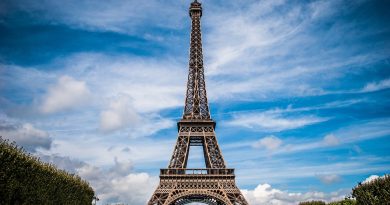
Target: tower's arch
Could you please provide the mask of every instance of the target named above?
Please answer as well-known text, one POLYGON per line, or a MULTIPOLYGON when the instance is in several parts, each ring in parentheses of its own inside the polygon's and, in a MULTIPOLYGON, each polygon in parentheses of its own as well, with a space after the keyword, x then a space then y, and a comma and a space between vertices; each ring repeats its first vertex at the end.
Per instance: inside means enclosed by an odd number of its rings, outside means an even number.
POLYGON ((173 205, 183 205, 195 202, 203 203, 209 205, 229 205, 232 203, 228 200, 229 199, 221 194, 223 193, 217 193, 205 190, 188 190, 172 196, 172 198, 168 199, 166 203, 166 204, 173 205))

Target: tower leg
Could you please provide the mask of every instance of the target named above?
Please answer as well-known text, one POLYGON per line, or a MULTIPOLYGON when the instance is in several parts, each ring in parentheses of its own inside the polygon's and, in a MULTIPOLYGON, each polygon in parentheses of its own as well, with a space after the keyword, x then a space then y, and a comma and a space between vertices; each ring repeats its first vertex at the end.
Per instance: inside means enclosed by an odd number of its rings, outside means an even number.
POLYGON ((188 136, 184 136, 179 133, 179 134, 176 145, 174 149, 173 153, 169 166, 169 168, 185 168, 187 164, 188 158, 189 149, 190 143, 190 137, 188 136))

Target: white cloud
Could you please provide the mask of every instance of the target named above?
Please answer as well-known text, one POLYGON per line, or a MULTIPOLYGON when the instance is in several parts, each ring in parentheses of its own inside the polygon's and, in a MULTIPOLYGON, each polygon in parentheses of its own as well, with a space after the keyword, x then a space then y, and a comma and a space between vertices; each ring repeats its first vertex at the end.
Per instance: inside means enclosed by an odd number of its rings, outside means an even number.
MULTIPOLYGON (((259 119, 264 119, 262 118, 269 119, 281 119, 279 122, 281 125, 288 124, 291 119, 292 123, 297 123, 295 124, 291 124, 292 128, 293 127, 303 121, 299 119, 307 117, 310 119, 321 119, 325 121, 328 119, 323 118, 308 116, 300 116, 302 112, 303 113, 320 110, 332 109, 348 107, 366 101, 363 99, 351 99, 353 100, 338 101, 334 101, 323 104, 316 105, 307 107, 295 107, 291 104, 284 108, 273 108, 263 112, 259 112, 256 110, 247 110, 235 112, 221 113, 224 114, 233 115, 233 120, 227 123, 231 123, 252 128, 251 124, 264 124, 260 121, 256 122, 255 116, 259 116, 259 119), (297 115, 299 116, 297 121, 295 122, 289 117, 283 117, 286 116, 292 116, 296 117, 297 115), (239 122, 239 121, 235 119, 244 119, 245 122, 239 122), (247 122, 254 121, 250 123, 247 122)), ((264 127, 273 127, 272 123, 278 123, 278 120, 270 120, 268 126, 264 125, 264 127)), ((267 121, 263 120, 261 121, 267 121)))
POLYGON ((299 192, 292 192, 284 191, 277 189, 273 188, 268 184, 260 184, 253 190, 244 190, 242 191, 249 203, 255 205, 261 204, 276 205, 295 205, 299 203, 299 202, 315 200, 320 200, 328 202, 333 201, 341 200, 348 194, 348 190, 342 190, 334 192, 329 193, 319 192, 315 192, 317 191, 303 193, 299 192))
POLYGON ((275 136, 271 135, 263 138, 256 142, 253 146, 256 148, 266 148, 267 150, 271 150, 271 151, 275 150, 281 146, 283 142, 281 142, 283 141, 275 136))
POLYGON ((78 175, 83 179, 88 181, 94 190, 96 195, 100 200, 98 204, 115 204, 119 203, 137 205, 144 205, 151 195, 154 190, 157 186, 158 181, 156 177, 152 177, 148 174, 143 172, 139 173, 134 171, 133 163, 127 160, 120 161, 115 157, 113 165, 111 160, 111 164, 105 168, 94 166, 85 162, 73 159, 73 158, 56 155, 44 155, 40 154, 39 157, 46 162, 54 164, 58 167, 67 171, 78 175))
POLYGON ((363 183, 368 183, 376 179, 380 178, 380 176, 376 175, 372 175, 370 176, 363 181, 363 183))
POLYGON ((135 109, 131 97, 126 95, 122 95, 112 99, 110 103, 108 108, 100 113, 100 130, 107 132, 122 130, 128 132, 129 137, 135 138, 153 135, 160 130, 172 127, 174 123, 173 120, 161 118, 158 114, 138 113, 135 109))
POLYGON ((272 110, 270 111, 262 112, 258 113, 240 114, 233 115, 233 119, 227 122, 227 123, 231 125, 240 126, 252 129, 267 131, 280 131, 294 129, 326 121, 328 119, 314 116, 304 116, 284 117, 281 113, 276 113, 272 110))
POLYGON ((108 109, 100 113, 100 128, 105 131, 110 131, 122 128, 126 126, 132 126, 129 124, 138 124, 140 121, 140 117, 136 111, 135 111, 131 102, 130 103, 130 99, 124 96, 121 96, 111 102, 108 109))
MULTIPOLYGON (((34 99, 40 96, 39 90, 45 89, 49 87, 48 92, 40 101, 44 103, 38 107, 40 112, 50 113, 75 108, 88 102, 88 107, 85 106, 77 112, 60 113, 64 115, 48 115, 43 118, 35 119, 42 125, 53 130, 78 130, 83 133, 101 130, 106 131, 129 131, 127 135, 133 137, 148 136, 175 124, 171 119, 166 119, 157 114, 162 110, 182 106, 185 93, 186 71, 182 66, 172 59, 159 60, 155 59, 145 59, 126 56, 111 56, 94 53, 80 53, 52 62, 49 67, 59 67, 64 68, 56 72, 47 74, 44 69, 36 68, 26 68, 15 66, 6 66, 4 69, 12 71, 10 75, 4 75, 6 81, 11 83, 22 82, 27 92, 31 94, 34 99), (57 83, 51 84, 55 79, 59 79, 57 83), (175 73, 175 75, 167 75, 167 73, 175 73), (71 73, 73 77, 66 76, 71 73), (64 120, 70 118, 73 120, 64 120)), ((34 116, 29 106, 20 110, 18 106, 12 109, 14 114, 21 118, 28 116, 34 116), (26 110, 26 112, 19 111, 26 110)))
POLYGON ((157 165, 165 166, 169 159, 176 140, 175 136, 170 137, 166 140, 157 139, 149 137, 139 138, 132 138, 127 136, 126 133, 118 132, 108 134, 98 135, 92 133, 88 135, 79 135, 76 139, 72 132, 63 137, 64 139, 54 139, 52 149, 48 150, 40 151, 43 155, 58 155, 58 154, 81 160, 99 167, 106 167, 112 165, 112 159, 116 158, 120 161, 125 161, 129 159, 139 166, 146 167, 154 167, 157 165), (130 150, 127 152, 123 150, 130 150))
POLYGON ((15 141, 18 145, 23 147, 29 151, 33 152, 40 148, 46 149, 50 149, 52 143, 52 139, 46 131, 38 129, 29 123, 20 123, 14 122, 6 118, 0 120, 0 134, 4 139, 8 139, 12 141, 15 141))
POLYGON ((323 141, 325 144, 326 145, 331 146, 335 146, 340 144, 340 140, 334 135, 332 134, 328 134, 330 135, 326 135, 323 140, 323 141))
POLYGON ((77 107, 87 102, 90 98, 91 94, 85 82, 76 80, 69 76, 61 76, 58 80, 57 84, 48 88, 47 94, 44 97, 41 104, 40 109, 43 113, 47 113, 48 114, 57 112, 77 107))
POLYGON ((97 195, 100 200, 99 204, 115 203, 119 203, 139 205, 145 204, 156 187, 158 182, 156 178, 152 177, 146 173, 134 173, 131 166, 128 162, 121 162, 115 161, 115 165, 107 171, 100 168, 89 165, 86 165, 77 169, 77 174, 88 181, 94 189, 97 195))
POLYGON ((368 83, 362 90, 362 92, 372 92, 381 90, 390 88, 390 79, 387 79, 377 82, 368 83))
MULTIPOLYGON (((125 96, 131 99, 130 102, 137 113, 153 113, 165 109, 179 106, 183 106, 183 102, 185 93, 185 86, 187 70, 184 65, 178 64, 177 60, 169 59, 162 60, 153 58, 148 59, 125 56, 112 56, 95 53, 82 53, 70 57, 57 63, 65 67, 63 72, 72 73, 80 79, 84 80, 93 90, 96 98, 104 103, 117 100, 118 96, 125 96), (175 73, 175 75, 167 75, 170 73, 175 73)), ((102 103, 95 106, 102 106, 102 103)))
POLYGON ((342 178, 338 175, 334 174, 331 174, 327 175, 320 175, 316 176, 320 179, 320 181, 326 184, 332 184, 340 181, 341 179, 342 178))

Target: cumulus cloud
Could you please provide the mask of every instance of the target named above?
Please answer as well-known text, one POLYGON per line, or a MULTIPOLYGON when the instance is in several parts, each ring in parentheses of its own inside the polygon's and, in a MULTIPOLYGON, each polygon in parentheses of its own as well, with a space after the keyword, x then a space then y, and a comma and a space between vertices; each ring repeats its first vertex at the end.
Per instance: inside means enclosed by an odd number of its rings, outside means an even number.
POLYGON ((266 148, 268 150, 275 150, 281 146, 283 142, 282 141, 282 140, 275 136, 271 135, 263 138, 257 141, 253 146, 253 147, 258 148, 266 148))
POLYGON ((94 189, 101 203, 105 204, 110 203, 119 203, 139 205, 145 204, 158 184, 158 180, 145 173, 135 173, 132 168, 132 164, 129 162, 119 162, 115 159, 115 164, 110 170, 106 170, 90 165, 83 166, 77 169, 77 174, 88 181, 94 189))
POLYGON ((72 108, 77 107, 87 102, 90 96, 90 92, 85 82, 77 80, 69 76, 63 76, 58 79, 58 83, 50 87, 47 92, 42 101, 40 108, 41 112, 47 114, 53 113, 65 110, 72 108))
POLYGON ((332 184, 340 181, 341 179, 342 178, 338 175, 334 174, 330 174, 328 175, 318 175, 317 178, 321 180, 320 181, 324 183, 325 184, 332 184))
POLYGON ((320 192, 308 192, 304 193, 298 192, 294 193, 273 188, 268 184, 260 184, 253 190, 244 190, 242 191, 249 203, 250 204, 257 204, 280 205, 295 205, 303 201, 320 200, 329 202, 343 199, 349 192, 346 190, 342 190, 335 192, 328 193, 320 192))
POLYGON ((363 181, 363 183, 368 183, 376 179, 380 178, 380 176, 376 175, 372 175, 370 176, 363 181))
POLYGON ((298 128, 326 121, 328 119, 315 116, 303 116, 287 117, 283 116, 283 114, 272 111, 265 111, 267 112, 254 113, 233 115, 233 119, 227 122, 231 125, 240 126, 252 129, 256 129, 266 131, 278 131, 289 130, 298 128))
POLYGON ((38 129, 29 123, 19 123, 15 122, 5 119, 0 119, 0 134, 3 138, 11 140, 16 142, 19 146, 23 146, 27 150, 33 152, 40 148, 46 149, 50 149, 52 143, 52 139, 46 131, 38 129))
POLYGON ((124 96, 121 96, 111 102, 108 109, 100 113, 100 128, 105 131, 110 131, 122 128, 126 126, 130 126, 131 123, 135 124, 139 123, 140 119, 140 117, 137 112, 133 109, 133 106, 130 99, 124 96))
POLYGON ((145 114, 147 113, 139 114, 135 109, 131 97, 123 95, 112 100, 109 105, 108 108, 100 113, 100 129, 105 132, 109 132, 122 130, 128 133, 130 137, 134 138, 152 135, 153 134, 160 130, 165 129, 170 127, 174 124, 172 120, 168 119, 162 119, 159 115, 153 114, 145 114))

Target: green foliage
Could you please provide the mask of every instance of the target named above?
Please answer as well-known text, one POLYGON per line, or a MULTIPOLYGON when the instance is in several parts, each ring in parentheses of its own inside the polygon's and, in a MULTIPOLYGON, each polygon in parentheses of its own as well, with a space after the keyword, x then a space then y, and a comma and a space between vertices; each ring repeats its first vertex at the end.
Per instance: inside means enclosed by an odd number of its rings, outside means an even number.
POLYGON ((341 201, 328 203, 328 205, 355 205, 357 204, 356 200, 348 198, 345 199, 341 201))
POLYGON ((354 188, 353 189, 352 195, 355 199, 356 197, 357 204, 368 205, 377 205, 390 204, 390 176, 388 175, 384 175, 386 176, 371 181, 371 182, 364 183, 360 183, 354 188))
POLYGON ((44 204, 48 205, 67 204, 78 204, 82 205, 87 204, 91 204, 94 194, 93 190, 86 181, 82 180, 79 176, 68 174, 67 172, 58 169, 53 165, 41 162, 38 158, 26 153, 23 149, 16 146, 15 143, 10 143, 0 137, 0 204, 21 204, 25 205, 44 204))
POLYGON ((322 201, 311 201, 307 202, 300 202, 299 205, 326 205, 326 203, 322 201))
POLYGON ((356 200, 349 198, 345 198, 344 200, 335 202, 327 203, 326 203, 322 201, 318 201, 302 202, 298 204, 300 205, 357 205, 357 204, 356 200))

